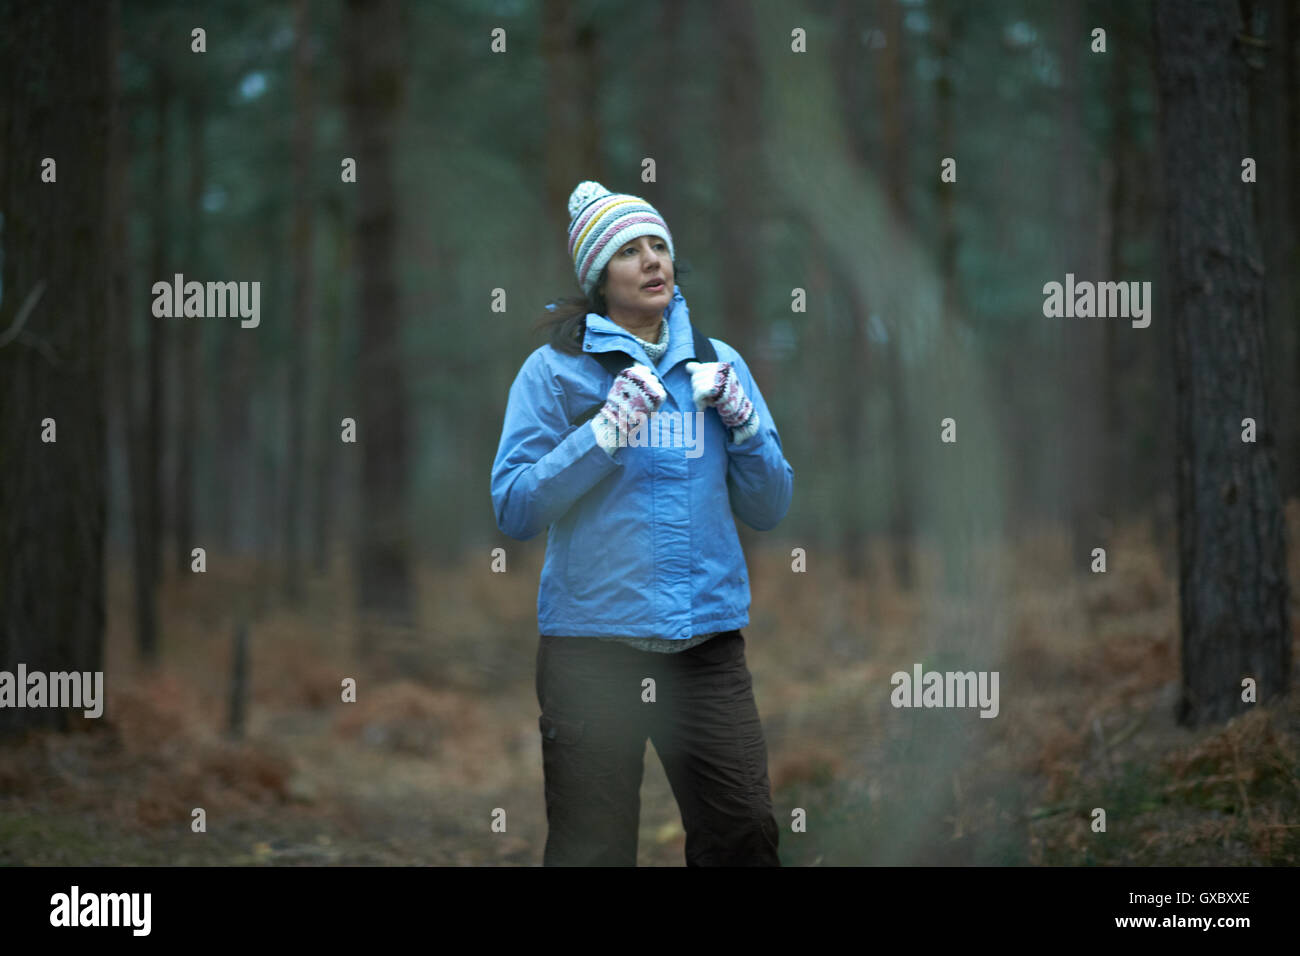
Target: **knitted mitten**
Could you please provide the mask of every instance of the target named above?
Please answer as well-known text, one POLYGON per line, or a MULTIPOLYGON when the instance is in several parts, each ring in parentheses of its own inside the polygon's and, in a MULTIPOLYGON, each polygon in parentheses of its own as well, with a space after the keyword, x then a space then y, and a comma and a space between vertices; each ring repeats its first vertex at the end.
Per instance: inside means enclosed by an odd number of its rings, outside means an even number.
POLYGON ((759 428, 759 417, 753 404, 747 397, 731 362, 710 363, 688 362, 685 367, 691 375, 693 395, 697 408, 701 410, 710 405, 716 408, 724 425, 732 431, 732 442, 739 443, 752 436, 759 428))
POLYGON ((666 398, 666 391, 651 369, 644 365, 637 364, 623 370, 616 376, 604 405, 591 422, 598 444, 612 457, 616 448, 626 444, 626 432, 636 423, 638 415, 648 415, 656 411, 666 398))

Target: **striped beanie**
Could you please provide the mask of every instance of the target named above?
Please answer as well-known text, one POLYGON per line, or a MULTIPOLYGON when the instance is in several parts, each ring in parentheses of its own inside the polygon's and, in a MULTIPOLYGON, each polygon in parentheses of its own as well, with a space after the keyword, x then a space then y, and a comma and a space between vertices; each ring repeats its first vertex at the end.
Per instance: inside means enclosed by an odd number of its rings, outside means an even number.
POLYGON ((602 270, 619 248, 627 242, 644 235, 659 236, 667 242, 670 257, 675 257, 672 238, 665 222, 652 205, 637 196, 612 193, 601 184, 593 181, 583 181, 572 191, 568 204, 570 216, 568 250, 574 261, 578 281, 585 294, 590 295, 602 270))

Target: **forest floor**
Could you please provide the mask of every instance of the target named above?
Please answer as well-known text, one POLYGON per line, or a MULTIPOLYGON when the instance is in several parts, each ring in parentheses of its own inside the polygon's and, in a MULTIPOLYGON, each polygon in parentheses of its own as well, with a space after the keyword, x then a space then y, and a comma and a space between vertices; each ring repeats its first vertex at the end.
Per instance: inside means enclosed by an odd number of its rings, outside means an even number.
MULTIPOLYGON (((887 554, 876 548, 861 581, 813 555, 807 573, 792 573, 787 551, 764 544, 747 548, 753 599, 745 651, 767 737, 774 802, 785 865, 940 864, 1294 865, 1300 861, 1300 653, 1289 698, 1262 702, 1224 724, 1188 730, 1174 721, 1179 679, 1176 585, 1143 524, 1115 535, 1107 574, 1072 573, 1061 538, 1041 534, 988 561, 1003 589, 997 603, 937 599, 932 564, 918 566, 920 586, 904 592, 891 579, 887 554), (889 676, 916 663, 928 670, 999 670, 1000 713, 982 720, 975 709, 895 709, 889 676), (963 631, 992 635, 976 646, 947 639, 963 631), (1094 830, 1095 808, 1105 810, 1105 832, 1094 830)), ((356 657, 351 588, 343 563, 308 585, 299 609, 269 597, 268 567, 210 556, 206 575, 169 575, 160 590, 161 663, 143 668, 135 655, 129 564, 110 567, 105 715, 82 733, 33 733, 0 749, 0 865, 540 864, 546 833, 535 689, 536 590, 542 547, 529 544, 504 574, 492 574, 488 557, 420 572, 421 638, 356 657), (226 736, 234 621, 252 594, 261 595, 250 615, 250 693, 245 733, 239 742, 226 736), (340 700, 345 677, 357 680, 356 702, 340 700), (197 807, 206 819, 202 833, 191 828, 197 807)), ((647 744, 638 863, 683 866, 684 836, 677 807, 651 744, 647 744)), ((1292 637, 1300 634, 1300 555, 1290 555, 1292 637)), ((1300 543, 1300 501, 1287 509, 1289 542, 1300 543)))

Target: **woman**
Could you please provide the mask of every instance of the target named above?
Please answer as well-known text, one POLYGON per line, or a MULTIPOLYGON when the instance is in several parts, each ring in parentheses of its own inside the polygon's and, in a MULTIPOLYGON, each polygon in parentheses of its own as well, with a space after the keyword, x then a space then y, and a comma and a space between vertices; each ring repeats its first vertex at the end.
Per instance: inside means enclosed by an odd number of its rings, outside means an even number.
POLYGON ((765 744, 739 629, 748 624, 749 580, 732 513, 757 530, 771 529, 786 515, 794 477, 765 401, 739 353, 721 340, 697 337, 676 278, 672 237, 656 209, 639 197, 612 193, 596 182, 582 182, 570 195, 569 249, 583 296, 548 306, 551 341, 528 356, 511 388, 490 486, 499 528, 513 539, 528 540, 546 528, 549 536, 538 596, 539 638, 536 681, 542 738, 548 832, 545 865, 633 865, 636 857, 645 740, 653 741, 682 813, 687 865, 779 865, 765 744))

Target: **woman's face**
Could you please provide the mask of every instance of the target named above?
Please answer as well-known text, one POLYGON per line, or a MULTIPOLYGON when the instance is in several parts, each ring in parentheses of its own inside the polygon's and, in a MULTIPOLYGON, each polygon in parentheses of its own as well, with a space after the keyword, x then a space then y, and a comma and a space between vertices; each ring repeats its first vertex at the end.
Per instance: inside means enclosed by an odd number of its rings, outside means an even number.
POLYGON ((610 313, 660 313, 672 300, 674 289, 673 266, 666 241, 657 236, 647 235, 624 243, 615 253, 608 263, 604 294, 610 313))

